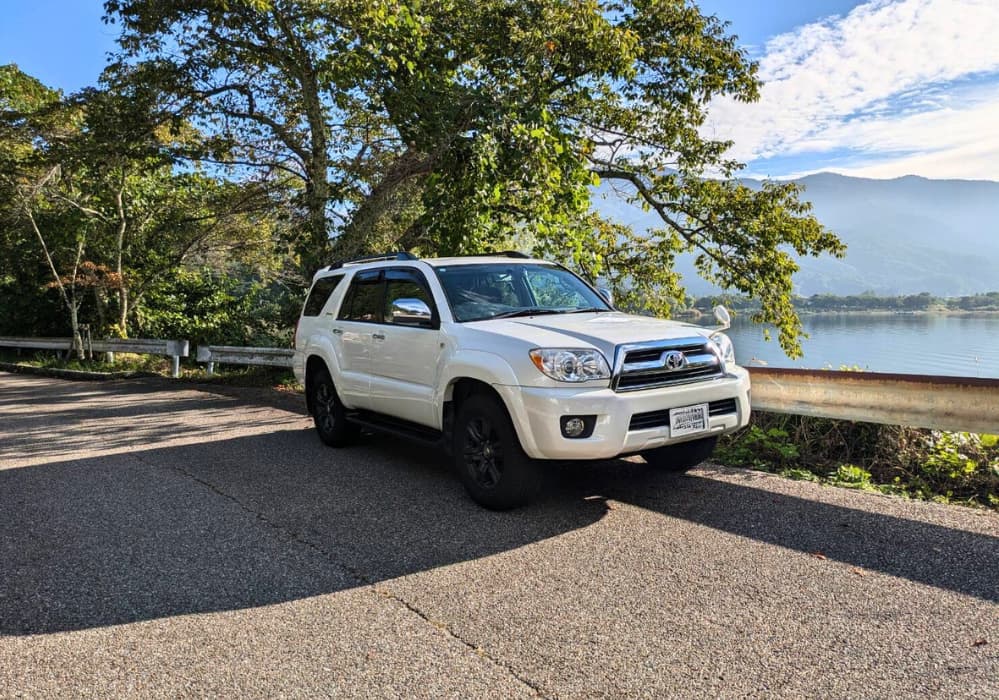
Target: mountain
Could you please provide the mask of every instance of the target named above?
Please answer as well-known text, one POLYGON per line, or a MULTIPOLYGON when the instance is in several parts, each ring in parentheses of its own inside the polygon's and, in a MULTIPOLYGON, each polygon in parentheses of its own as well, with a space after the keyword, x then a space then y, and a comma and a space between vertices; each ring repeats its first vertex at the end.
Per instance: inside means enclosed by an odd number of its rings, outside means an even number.
MULTIPOLYGON (((845 260, 827 257, 799 259, 801 270, 794 277, 796 292, 804 296, 820 293, 843 295, 872 291, 880 295, 911 294, 927 291, 936 296, 954 296, 999 290, 999 181, 935 180, 912 176, 888 180, 863 179, 821 172, 795 181, 805 187, 802 199, 812 202, 815 216, 849 246, 845 260)), ((660 225, 656 217, 626 203, 603 183, 594 199, 594 208, 604 215, 642 230, 660 225)), ((690 258, 677 261, 691 294, 702 295, 716 291, 697 278, 690 258)), ((743 180, 746 185, 755 188, 761 186, 758 180, 743 180)))

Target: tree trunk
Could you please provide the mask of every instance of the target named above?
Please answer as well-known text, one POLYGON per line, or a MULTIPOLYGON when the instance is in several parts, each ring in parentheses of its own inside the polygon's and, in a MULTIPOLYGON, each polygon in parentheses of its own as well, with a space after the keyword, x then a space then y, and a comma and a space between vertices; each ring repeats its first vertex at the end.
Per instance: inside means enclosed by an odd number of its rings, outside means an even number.
POLYGON ((69 306, 73 351, 79 360, 83 360, 85 356, 81 333, 79 328, 78 313, 79 305, 76 300, 75 289, 72 289, 69 296, 70 301, 69 306))
POLYGON ((126 174, 122 167, 119 189, 115 193, 116 214, 118 219, 116 245, 116 270, 119 287, 118 292, 119 306, 118 329, 120 336, 124 338, 128 337, 127 323, 129 308, 129 289, 123 271, 123 252, 125 236, 127 228, 127 220, 124 207, 123 194, 124 194, 126 174))

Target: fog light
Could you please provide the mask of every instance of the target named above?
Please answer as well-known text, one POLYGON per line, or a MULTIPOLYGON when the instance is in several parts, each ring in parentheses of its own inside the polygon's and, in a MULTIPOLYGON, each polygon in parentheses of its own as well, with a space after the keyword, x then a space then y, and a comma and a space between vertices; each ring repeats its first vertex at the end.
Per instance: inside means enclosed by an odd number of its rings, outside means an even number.
POLYGON ((596 415, 584 415, 580 416, 562 416, 560 419, 561 432, 564 438, 576 439, 587 438, 591 436, 594 430, 596 419, 596 415))
POLYGON ((565 421, 563 428, 564 434, 568 437, 578 437, 583 433, 586 427, 584 421, 578 417, 572 417, 565 421))

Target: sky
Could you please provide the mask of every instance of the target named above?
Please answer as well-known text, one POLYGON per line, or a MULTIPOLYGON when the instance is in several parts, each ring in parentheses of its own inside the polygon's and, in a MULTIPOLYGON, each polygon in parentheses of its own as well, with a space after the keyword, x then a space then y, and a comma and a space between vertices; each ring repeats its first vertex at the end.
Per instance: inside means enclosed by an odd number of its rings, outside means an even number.
MULTIPOLYGON (((822 171, 886 179, 912 174, 934 178, 999 179, 999 0, 699 0, 702 11, 730 21, 729 30, 759 65, 764 84, 759 102, 748 105, 724 99, 713 102, 704 134, 734 142, 730 155, 745 163, 750 176, 784 178, 822 171)), ((0 0, 0 64, 13 62, 48 85, 70 92, 95 83, 110 51, 115 48, 116 27, 103 25, 101 0, 0 0)))

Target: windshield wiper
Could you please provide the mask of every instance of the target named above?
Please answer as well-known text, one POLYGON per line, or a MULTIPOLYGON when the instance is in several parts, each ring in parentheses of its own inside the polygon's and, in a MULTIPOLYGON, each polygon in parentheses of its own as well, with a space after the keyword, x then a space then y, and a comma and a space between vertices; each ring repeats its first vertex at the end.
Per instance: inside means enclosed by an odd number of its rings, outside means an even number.
POLYGON ((487 318, 490 319, 499 319, 519 317, 540 315, 565 313, 564 311, 556 309, 536 308, 529 308, 519 309, 501 313, 487 318))
POLYGON ((574 314, 590 312, 609 312, 613 311, 612 309, 595 307, 591 307, 589 308, 573 309, 573 310, 565 312, 566 313, 574 314))

